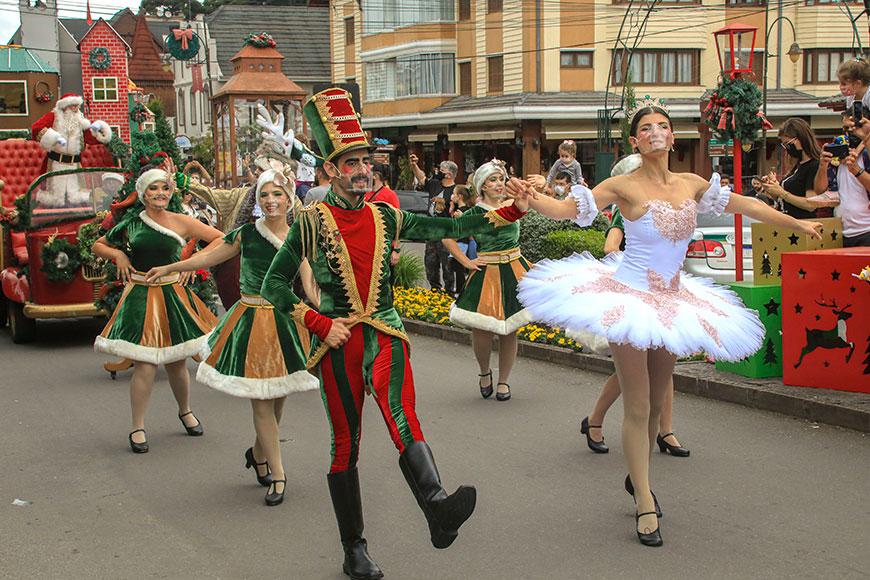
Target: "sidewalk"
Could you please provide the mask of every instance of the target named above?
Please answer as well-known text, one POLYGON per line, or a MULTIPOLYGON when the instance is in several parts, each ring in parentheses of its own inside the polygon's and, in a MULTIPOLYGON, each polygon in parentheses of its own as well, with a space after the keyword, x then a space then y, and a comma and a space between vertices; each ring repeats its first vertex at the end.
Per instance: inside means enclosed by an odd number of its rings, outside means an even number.
MULTIPOLYGON (((752 379, 716 370, 713 364, 699 362, 677 363, 674 374, 674 386, 678 391, 767 411, 771 411, 814 422, 823 423, 870 433, 870 395, 822 389, 783 386, 779 378, 765 379, 752 379)), ((564 348, 519 341, 519 355, 571 367, 607 374, 613 373, 613 362, 609 357, 575 352, 564 348)), ((464 344, 470 344, 470 332, 463 329, 407 319, 403 319, 406 329, 410 332, 464 344)))

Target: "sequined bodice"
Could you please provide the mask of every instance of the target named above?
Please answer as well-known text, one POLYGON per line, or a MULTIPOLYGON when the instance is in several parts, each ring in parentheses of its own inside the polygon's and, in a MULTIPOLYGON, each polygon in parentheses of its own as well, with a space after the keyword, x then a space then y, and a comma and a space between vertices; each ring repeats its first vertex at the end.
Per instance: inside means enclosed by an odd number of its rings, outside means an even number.
POLYGON ((649 290, 650 280, 660 280, 667 284, 679 283, 679 278, 675 278, 681 269, 689 242, 696 226, 697 204, 693 199, 686 199, 676 208, 665 200, 653 200, 647 203, 647 212, 635 221, 624 219, 626 242, 623 260, 614 274, 615 279, 636 289, 649 290))

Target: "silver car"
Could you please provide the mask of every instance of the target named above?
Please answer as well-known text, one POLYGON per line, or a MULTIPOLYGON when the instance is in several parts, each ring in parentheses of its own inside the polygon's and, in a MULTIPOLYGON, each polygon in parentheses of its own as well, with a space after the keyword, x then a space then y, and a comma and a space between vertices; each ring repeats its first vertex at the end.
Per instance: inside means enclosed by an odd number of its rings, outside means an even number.
MULTIPOLYGON (((729 283, 735 281, 735 241, 734 214, 726 214, 720 216, 710 213, 698 214, 696 227, 689 245, 684 263, 684 270, 692 275, 707 277, 718 283, 729 283)), ((753 281, 752 244, 751 222, 757 221, 743 215, 743 280, 753 281)))

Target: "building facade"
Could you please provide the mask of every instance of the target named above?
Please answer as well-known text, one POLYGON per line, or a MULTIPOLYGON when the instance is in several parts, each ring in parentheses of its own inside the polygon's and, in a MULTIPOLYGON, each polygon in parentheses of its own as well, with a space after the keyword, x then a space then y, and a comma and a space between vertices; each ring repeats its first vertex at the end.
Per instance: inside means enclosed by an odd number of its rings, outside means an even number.
POLYGON ((107 21, 99 18, 81 40, 79 47, 81 58, 82 83, 84 88, 83 95, 86 113, 90 118, 103 120, 112 128, 112 132, 128 143, 131 141, 129 110, 129 88, 128 59, 132 53, 131 48, 107 21), (106 64, 100 64, 91 56, 104 50, 108 57, 102 61, 106 64))

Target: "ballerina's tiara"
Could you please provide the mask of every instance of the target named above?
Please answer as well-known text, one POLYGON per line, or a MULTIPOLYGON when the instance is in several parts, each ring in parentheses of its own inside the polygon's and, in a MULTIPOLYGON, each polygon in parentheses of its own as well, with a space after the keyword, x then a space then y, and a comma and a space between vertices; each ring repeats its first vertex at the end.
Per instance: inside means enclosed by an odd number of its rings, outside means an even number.
POLYGON ((654 98, 649 95, 645 95, 643 99, 636 100, 635 106, 634 106, 625 113, 630 123, 638 111, 647 108, 654 107, 659 108, 670 114, 669 108, 665 103, 664 99, 660 98, 654 98))

